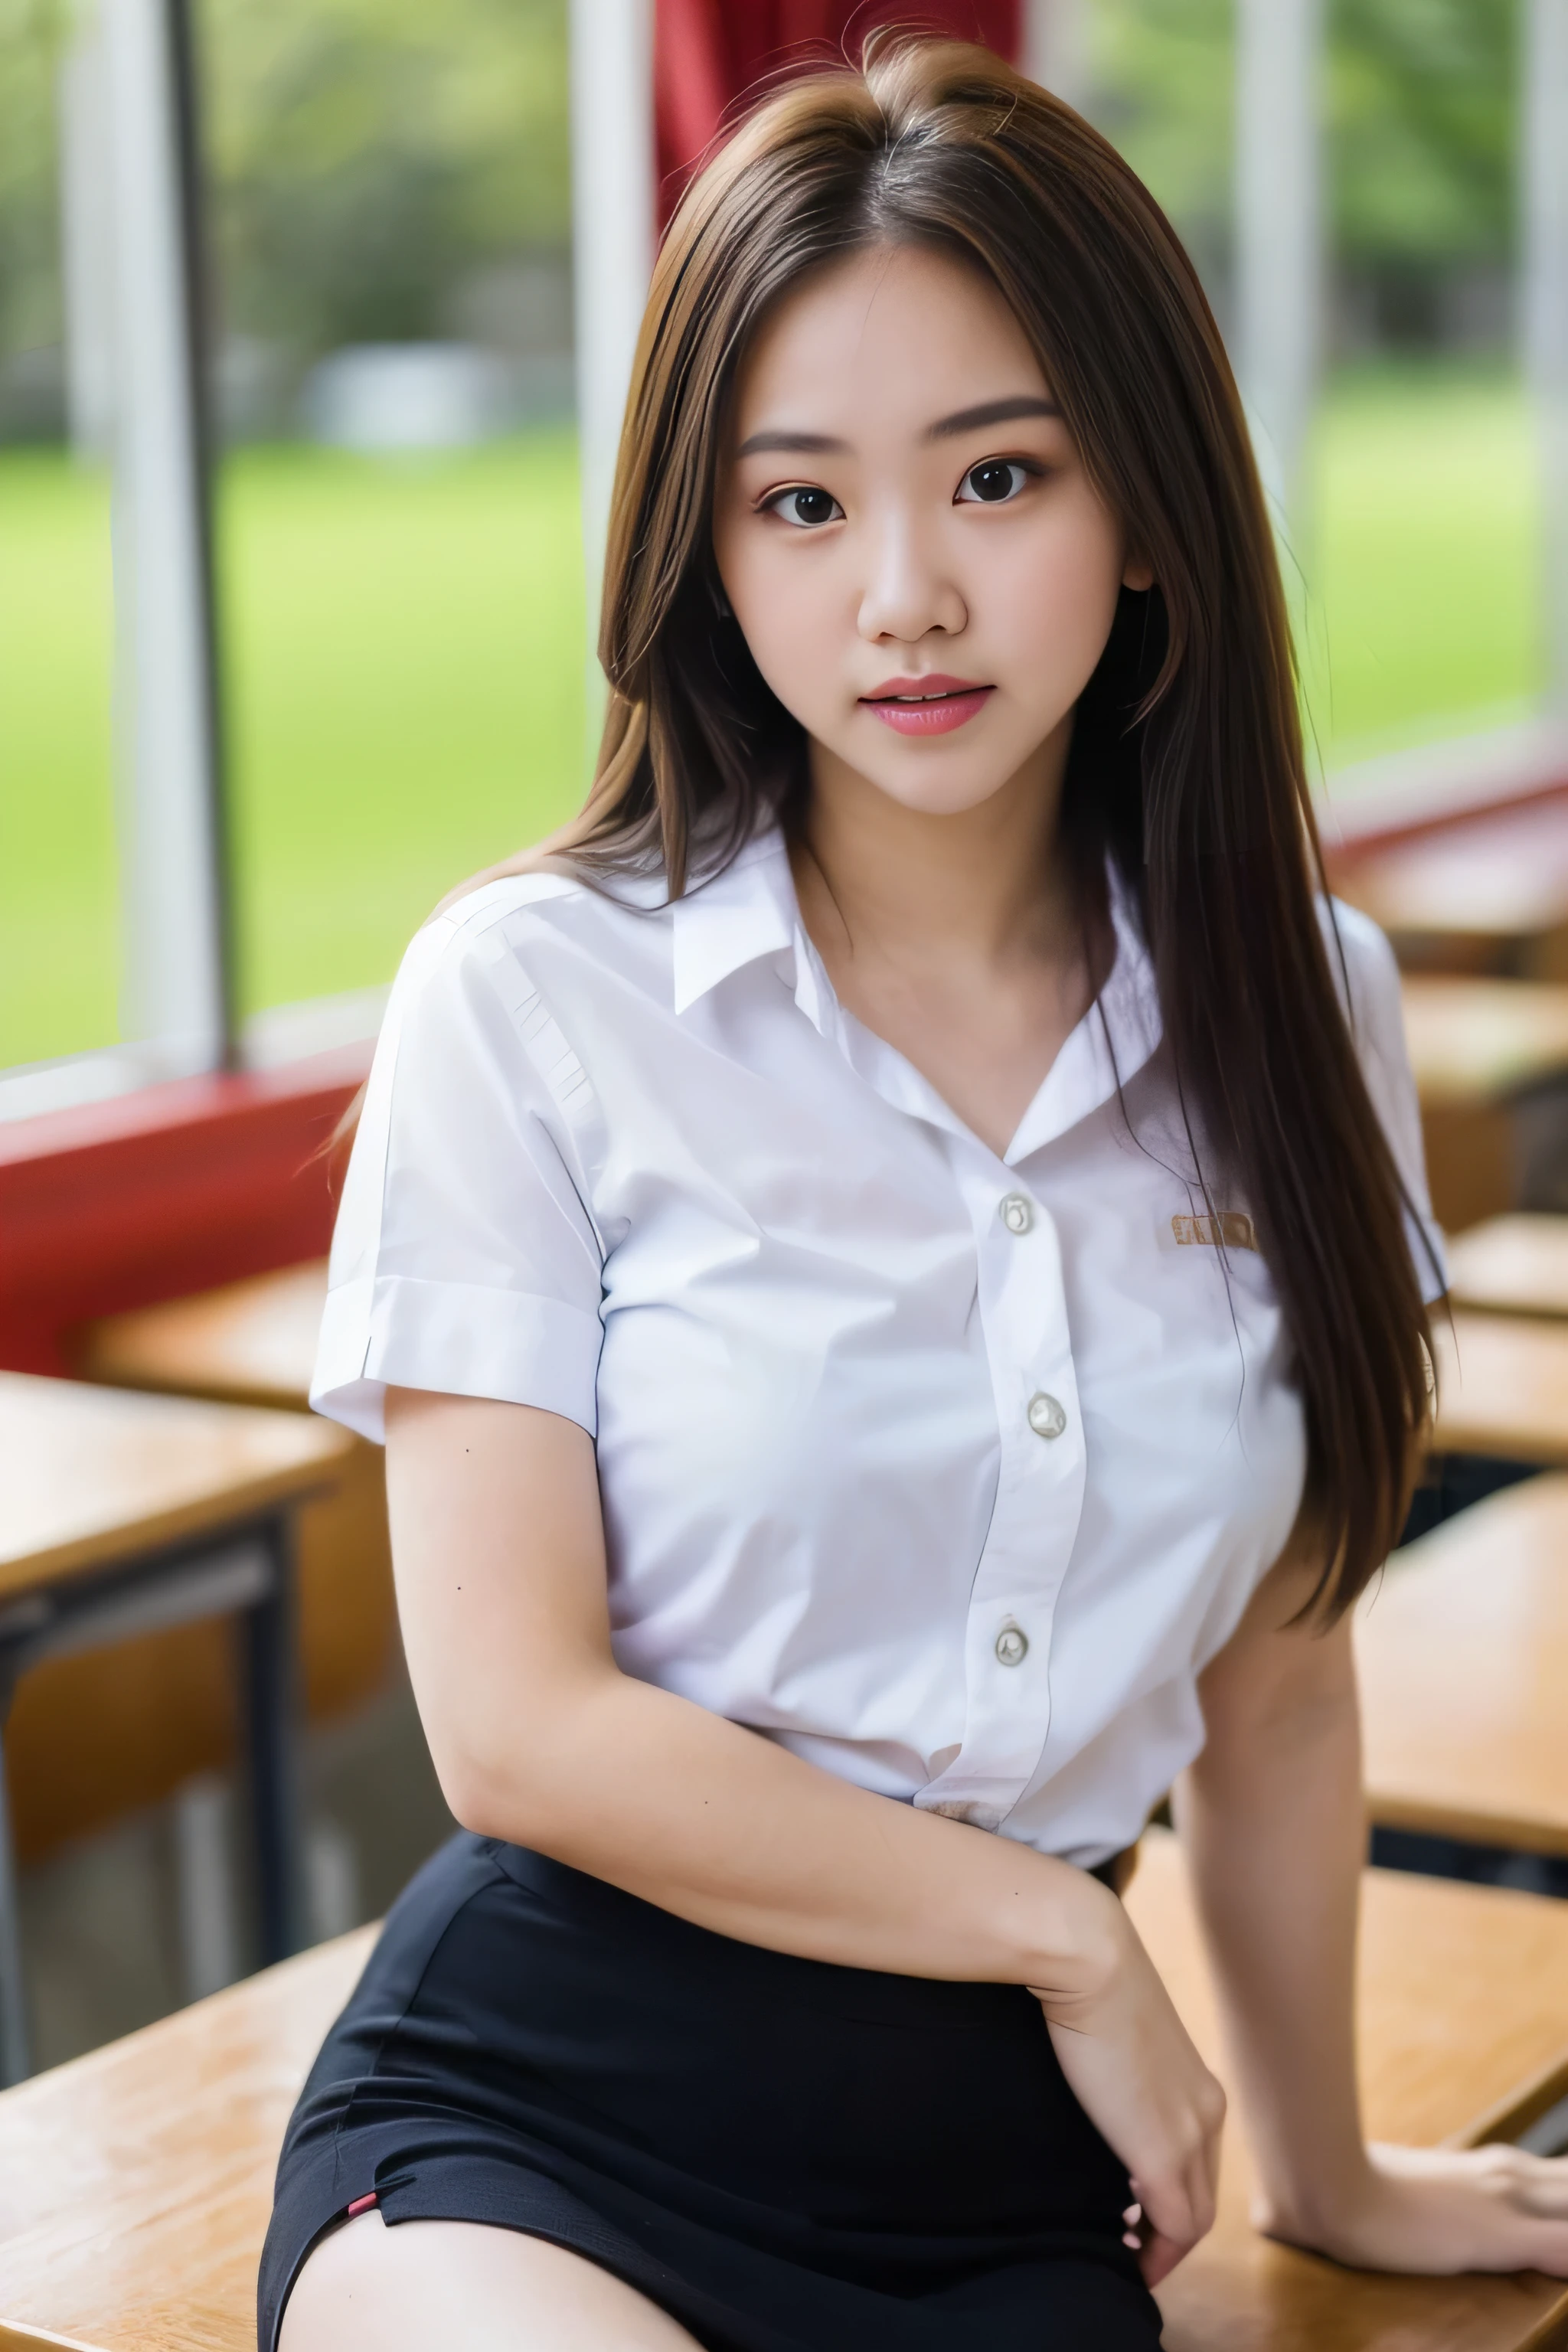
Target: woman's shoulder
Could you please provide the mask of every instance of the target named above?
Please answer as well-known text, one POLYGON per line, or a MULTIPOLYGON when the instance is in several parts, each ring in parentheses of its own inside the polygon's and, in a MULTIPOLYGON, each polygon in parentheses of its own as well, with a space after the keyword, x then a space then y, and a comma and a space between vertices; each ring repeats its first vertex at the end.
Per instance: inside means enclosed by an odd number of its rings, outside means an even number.
POLYGON ((1321 893, 1317 899, 1317 911, 1337 992, 1353 1027, 1370 1026, 1379 1033, 1392 1021, 1396 1030, 1402 1029, 1399 970, 1389 939, 1371 917, 1344 900, 1321 893))
POLYGON ((418 997, 463 991, 487 974, 531 972, 535 985, 590 982, 595 972, 656 990, 669 963, 668 911, 662 883, 616 877, 605 885, 555 862, 480 877, 445 899, 416 934, 403 958, 394 995, 406 1009, 418 997))

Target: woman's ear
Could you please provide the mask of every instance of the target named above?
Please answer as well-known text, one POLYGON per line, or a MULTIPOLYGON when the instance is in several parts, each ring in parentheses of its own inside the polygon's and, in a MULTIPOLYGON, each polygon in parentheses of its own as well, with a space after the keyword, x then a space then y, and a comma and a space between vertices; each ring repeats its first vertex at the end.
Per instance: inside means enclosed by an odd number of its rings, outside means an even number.
POLYGON ((1153 569, 1140 558, 1130 558, 1123 572, 1121 584, 1131 591, 1141 593, 1150 589, 1155 584, 1153 569))

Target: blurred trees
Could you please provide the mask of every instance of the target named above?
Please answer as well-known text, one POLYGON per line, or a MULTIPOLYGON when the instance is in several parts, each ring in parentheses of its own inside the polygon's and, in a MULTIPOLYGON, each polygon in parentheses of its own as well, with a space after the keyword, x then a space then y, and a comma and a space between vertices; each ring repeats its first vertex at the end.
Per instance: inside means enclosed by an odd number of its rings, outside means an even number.
MULTIPOLYGON (((221 310, 226 331, 272 352, 288 378, 338 344, 468 331, 462 293, 479 278, 565 243, 570 229, 565 0, 197 0, 208 108, 221 310)), ((1330 0, 1329 181, 1342 329, 1349 341, 1502 340, 1507 329, 1505 273, 1513 244, 1519 27, 1524 0, 1330 0)), ((1162 198, 1192 247, 1224 310, 1230 246, 1232 0, 1086 0, 1094 30, 1098 117, 1162 198)), ((63 45, 93 0, 0 0, 0 433, 37 429, 39 385, 58 383, 60 320, 55 86, 63 45)))
POLYGON ((1342 323, 1367 341, 1487 341, 1507 334, 1510 307, 1504 276, 1515 241, 1521 23, 1526 0, 1331 0, 1329 91, 1333 231, 1342 293, 1342 323))
MULTIPOLYGON (((1465 339, 1465 294, 1485 296, 1489 270, 1495 297, 1514 241, 1520 22, 1526 0, 1328 0, 1327 175, 1331 247, 1348 331, 1364 341, 1465 339)), ((1224 308, 1231 236, 1232 7, 1229 0, 1088 0, 1098 34, 1096 116, 1167 206, 1224 308)), ((1478 339, 1500 339, 1508 322, 1483 300, 1469 324, 1478 339)))
POLYGON ((57 61, 68 27, 65 0, 0 0, 0 355, 15 354, 57 342, 61 332, 58 263, 58 197, 55 165, 55 90, 57 61))
POLYGON ((541 247, 563 247, 570 235, 565 0, 204 0, 202 21, 223 309, 230 326, 280 343, 303 359, 346 342, 426 338, 446 331, 453 289, 475 270, 541 247))

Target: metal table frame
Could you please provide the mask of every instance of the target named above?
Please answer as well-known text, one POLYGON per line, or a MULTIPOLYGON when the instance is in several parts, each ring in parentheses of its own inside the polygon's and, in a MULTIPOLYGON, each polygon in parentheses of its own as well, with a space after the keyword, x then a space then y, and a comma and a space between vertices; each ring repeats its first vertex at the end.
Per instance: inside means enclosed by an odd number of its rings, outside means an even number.
POLYGON ((300 1837, 296 1780, 293 1612, 293 1499, 229 1526, 223 1533, 147 1553, 107 1570, 47 1583, 0 1602, 0 2086, 21 2081, 30 2071, 15 1859, 5 1775, 4 1730, 17 1684, 26 1670, 47 1659, 226 1614, 237 1619, 259 1941, 264 1966, 299 1949, 300 1837))

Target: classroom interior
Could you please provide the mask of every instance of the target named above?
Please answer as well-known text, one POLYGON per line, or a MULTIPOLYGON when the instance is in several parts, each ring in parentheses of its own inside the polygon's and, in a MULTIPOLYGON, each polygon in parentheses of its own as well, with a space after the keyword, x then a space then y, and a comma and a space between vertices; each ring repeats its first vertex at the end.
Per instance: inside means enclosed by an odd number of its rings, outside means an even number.
MULTIPOLYGON (((425 1748, 399 1646, 379 1453, 308 1411, 337 1173, 330 1140, 364 1079, 396 946, 454 877, 561 818, 581 793, 595 688, 585 648, 621 399, 661 211, 763 62, 854 12, 670 0, 521 5, 530 73, 496 85, 500 142, 528 142, 538 185, 483 184, 521 220, 464 279, 466 310, 378 313, 277 389, 278 361, 225 326, 223 270, 249 256, 243 110, 224 80, 257 23, 189 0, 107 0, 43 65, 59 316, 58 404, 0 348, 0 534, 38 562, 39 656, 0 687, 0 2347, 65 2342, 93 2352, 241 2352, 280 2132, 304 2072, 397 1891, 453 1827, 425 1748), (381 564, 429 568, 459 613, 467 568, 489 583, 510 501, 530 578, 506 610, 532 649, 541 697, 497 703, 495 755, 460 659, 418 684, 407 791, 445 804, 365 886, 375 917, 338 967, 312 943, 352 872, 363 803, 333 815, 334 774, 301 749, 297 854, 263 807, 253 772, 324 721, 342 774, 398 749, 355 750, 355 710, 404 705, 373 583, 381 564), (48 742, 101 690, 89 823, 48 742), (264 535, 245 535, 268 497, 303 609, 266 604, 264 535), (264 672, 267 646, 303 688, 285 726, 264 672), (387 482, 407 546, 370 513, 387 482), (460 748, 429 794, 431 742, 460 748), (49 532, 82 534, 51 573, 49 532), (332 701, 359 662, 363 701, 332 701)), ((1339 33, 1311 0, 1238 0, 1232 13, 1131 0, 1004 0, 923 12, 984 37, 1162 163, 1184 110, 1194 153, 1228 125, 1221 196, 1169 166, 1237 362, 1298 603, 1327 881, 1384 929, 1398 958, 1434 1208, 1449 1242, 1450 1296, 1436 1327, 1434 1430, 1405 1539, 1357 1609, 1368 1837, 1359 1994, 1362 2092, 1373 2137, 1568 2152, 1568 9, 1519 0, 1503 68, 1510 210, 1493 253, 1456 227, 1417 327, 1398 326, 1399 269, 1343 261, 1325 156, 1339 33), (1311 566, 1338 542, 1312 522, 1326 447, 1371 413, 1385 437, 1343 471, 1345 510, 1373 511, 1403 436, 1438 454, 1436 504, 1475 495, 1485 558, 1414 549, 1405 586, 1433 668, 1452 670, 1516 599, 1519 645, 1471 684, 1390 688, 1409 651, 1342 549, 1348 708, 1335 723, 1311 566), (1522 489, 1498 491, 1489 440, 1518 413, 1522 489), (1423 377, 1409 355, 1426 333, 1454 345, 1423 377), (1222 101, 1202 79, 1217 41, 1231 63, 1222 101), (1391 701, 1354 682, 1361 646, 1391 701)), ((1568 2340, 1568 2285, 1543 2277, 1412 2280, 1350 2273, 1252 2231, 1244 2133, 1230 2129, 1215 2231, 1160 2292, 1172 2352, 1540 2352, 1568 2340)), ((1128 1905, 1201 2049, 1217 2062, 1214 1999, 1176 1840, 1158 1817, 1144 1837, 1128 1905)), ((1452 0, 1450 56, 1416 66, 1477 80, 1461 39, 1499 11, 1452 0)), ((337 202, 319 146, 298 166, 306 223, 337 202)), ((14 643, 34 594, 16 562, 0 602, 14 643)), ((411 72, 467 35, 433 9, 411 72)))

